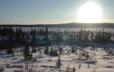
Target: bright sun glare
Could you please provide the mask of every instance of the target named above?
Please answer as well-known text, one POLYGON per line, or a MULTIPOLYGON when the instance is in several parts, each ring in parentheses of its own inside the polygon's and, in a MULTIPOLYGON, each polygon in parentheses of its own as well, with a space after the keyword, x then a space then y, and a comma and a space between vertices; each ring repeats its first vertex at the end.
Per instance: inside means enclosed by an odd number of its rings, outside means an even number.
POLYGON ((86 3, 79 8, 77 13, 78 19, 79 22, 86 23, 95 23, 100 22, 101 16, 102 18, 102 10, 98 4, 94 2, 88 2, 86 3))

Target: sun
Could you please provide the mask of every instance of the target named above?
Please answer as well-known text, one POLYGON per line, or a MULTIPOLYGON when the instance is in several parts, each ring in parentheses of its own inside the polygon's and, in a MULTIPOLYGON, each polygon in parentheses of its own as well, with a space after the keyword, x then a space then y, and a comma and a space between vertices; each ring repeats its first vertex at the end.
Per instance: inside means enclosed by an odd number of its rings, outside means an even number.
POLYGON ((102 16, 102 9, 101 8, 97 3, 93 2, 88 2, 86 3, 79 8, 77 12, 78 20, 78 22, 85 23, 95 23, 100 22, 100 20, 102 16))

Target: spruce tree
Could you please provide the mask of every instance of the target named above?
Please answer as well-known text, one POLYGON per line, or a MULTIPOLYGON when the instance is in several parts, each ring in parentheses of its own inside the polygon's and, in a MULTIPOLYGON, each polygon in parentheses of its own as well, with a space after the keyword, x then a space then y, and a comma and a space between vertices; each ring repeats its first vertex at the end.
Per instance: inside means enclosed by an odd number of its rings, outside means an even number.
POLYGON ((24 50, 24 54, 23 52, 25 60, 27 60, 29 55, 29 49, 27 45, 24 50))
POLYGON ((57 62, 56 61, 56 65, 59 69, 59 71, 62 65, 61 60, 59 55, 57 62))
POLYGON ((14 36, 13 35, 14 33, 11 27, 8 32, 9 32, 8 35, 9 33, 9 38, 8 42, 9 48, 7 49, 7 53, 10 54, 12 54, 13 57, 13 50, 12 49, 14 45, 14 36))
POLYGON ((25 60, 31 60, 32 58, 32 54, 29 53, 29 48, 27 44, 26 46, 23 53, 24 55, 25 60))
POLYGON ((45 55, 46 54, 50 53, 48 51, 48 47, 46 47, 44 51, 45 55))
POLYGON ((75 72, 76 71, 75 67, 73 67, 73 71, 71 72, 75 72))
POLYGON ((59 50, 60 54, 62 54, 63 50, 61 46, 59 50))
POLYGON ((58 56, 57 50, 54 50, 53 54, 54 52, 54 56, 58 56))
POLYGON ((54 56, 54 52, 53 48, 51 48, 50 53, 51 56, 54 56))
POLYGON ((36 52, 35 45, 36 47, 36 30, 32 30, 34 31, 31 31, 32 37, 32 53, 36 52))
POLYGON ((72 47, 72 51, 70 52, 74 53, 75 51, 74 47, 72 47))

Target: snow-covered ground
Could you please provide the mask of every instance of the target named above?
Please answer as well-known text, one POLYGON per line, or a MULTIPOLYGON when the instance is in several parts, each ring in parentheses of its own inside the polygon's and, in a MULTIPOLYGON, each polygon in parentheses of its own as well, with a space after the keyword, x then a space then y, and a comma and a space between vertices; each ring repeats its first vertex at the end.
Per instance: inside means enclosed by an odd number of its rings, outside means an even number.
MULTIPOLYGON (((85 58, 81 55, 82 51, 83 50, 77 49, 77 53, 68 53, 68 50, 71 50, 71 47, 69 46, 63 46, 63 51, 62 55, 60 55, 61 62, 62 64, 61 68, 61 72, 66 72, 68 66, 69 67, 71 68, 69 70, 72 70, 73 66, 74 68, 75 66, 76 70, 75 72, 114 72, 114 56, 108 56, 107 52, 102 48, 99 48, 93 49, 90 47, 84 48, 83 52, 84 51, 88 52, 88 53, 91 58, 91 60, 84 60, 84 61, 81 59, 85 58), (81 65, 80 69, 79 70, 79 65, 81 65), (97 62, 96 64, 94 63, 97 62)), ((56 64, 58 57, 54 57, 47 55, 43 53, 44 47, 40 48, 43 49, 40 51, 42 51, 41 53, 37 51, 36 53, 33 53, 33 57, 37 59, 37 61, 35 62, 26 62, 24 61, 23 52, 22 53, 20 49, 23 49, 21 48, 15 49, 14 54, 15 54, 14 57, 12 57, 6 54, 4 50, 3 52, 5 53, 2 55, 0 55, 0 67, 3 67, 4 68, 4 72, 19 72, 16 70, 22 70, 20 69, 24 70, 26 68, 24 68, 26 64, 26 63, 30 66, 28 67, 33 67, 36 72, 59 72, 59 70, 56 66, 56 64), (9 64, 10 66, 10 68, 6 68, 6 64, 9 64), (15 64, 15 68, 14 66, 15 64)), ((57 48, 56 46, 53 48, 57 48)), ((70 71, 68 71, 70 72, 72 71, 70 71)))

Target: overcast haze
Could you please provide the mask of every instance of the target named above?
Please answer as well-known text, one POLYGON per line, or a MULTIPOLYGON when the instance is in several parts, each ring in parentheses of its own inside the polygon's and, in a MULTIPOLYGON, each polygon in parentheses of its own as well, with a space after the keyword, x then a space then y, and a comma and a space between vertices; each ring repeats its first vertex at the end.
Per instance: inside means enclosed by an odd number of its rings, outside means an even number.
MULTIPOLYGON (((77 20, 76 12, 79 7, 86 2, 90 0, 0 0, 0 24, 46 24, 46 23, 48 24, 59 23, 76 22, 77 20)), ((113 9, 114 5, 114 0, 92 0, 94 1, 100 5, 103 11, 102 22, 114 22, 113 20, 114 18, 114 7, 113 9)))

